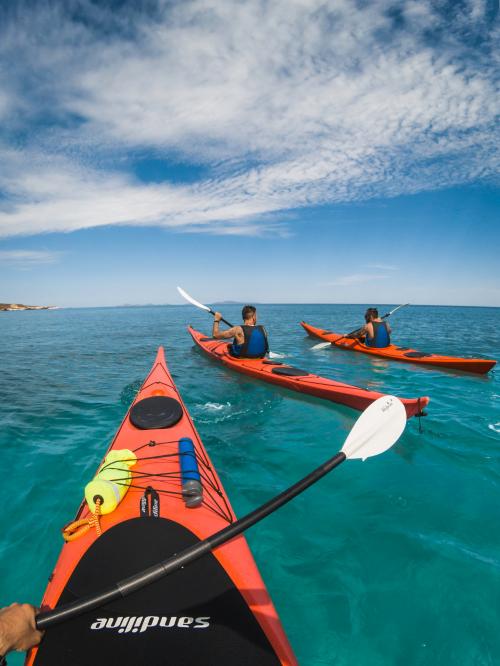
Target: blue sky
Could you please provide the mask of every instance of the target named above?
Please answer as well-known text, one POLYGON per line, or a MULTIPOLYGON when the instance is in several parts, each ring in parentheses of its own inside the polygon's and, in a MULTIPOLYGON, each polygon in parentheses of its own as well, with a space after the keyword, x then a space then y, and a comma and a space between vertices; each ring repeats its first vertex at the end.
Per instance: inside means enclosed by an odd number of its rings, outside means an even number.
POLYGON ((298 0, 275 1, 91 2, 87 0, 11 2, 0 5, 0 301, 78 306, 181 302, 174 288, 179 283, 203 301, 236 300, 267 302, 318 302, 460 304, 500 306, 498 137, 498 3, 491 0, 332 1, 298 0))

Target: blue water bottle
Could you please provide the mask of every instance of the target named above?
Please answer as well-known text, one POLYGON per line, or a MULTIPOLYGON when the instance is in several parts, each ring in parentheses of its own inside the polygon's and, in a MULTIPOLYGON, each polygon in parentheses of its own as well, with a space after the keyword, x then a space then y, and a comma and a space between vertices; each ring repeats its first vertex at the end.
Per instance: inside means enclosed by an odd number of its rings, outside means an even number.
POLYGON ((190 508, 194 508, 202 504, 203 498, 203 490, 193 441, 189 438, 181 438, 179 441, 179 454, 181 473, 182 494, 186 506, 190 508))

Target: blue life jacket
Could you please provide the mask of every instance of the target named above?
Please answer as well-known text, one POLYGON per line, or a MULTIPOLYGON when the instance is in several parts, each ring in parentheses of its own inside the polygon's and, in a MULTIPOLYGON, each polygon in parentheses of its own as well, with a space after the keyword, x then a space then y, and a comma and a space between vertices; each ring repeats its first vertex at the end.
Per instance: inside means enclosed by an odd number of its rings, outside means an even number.
POLYGON ((262 358, 268 353, 269 349, 267 334, 263 326, 253 326, 241 325, 244 335, 244 342, 240 345, 234 341, 229 347, 230 355, 241 358, 262 358))
POLYGON ((372 323, 374 330, 374 337, 370 338, 366 335, 365 341, 365 345, 371 347, 377 348, 381 348, 386 347, 390 345, 390 336, 388 331, 386 322, 374 322, 376 321, 370 323, 372 323))

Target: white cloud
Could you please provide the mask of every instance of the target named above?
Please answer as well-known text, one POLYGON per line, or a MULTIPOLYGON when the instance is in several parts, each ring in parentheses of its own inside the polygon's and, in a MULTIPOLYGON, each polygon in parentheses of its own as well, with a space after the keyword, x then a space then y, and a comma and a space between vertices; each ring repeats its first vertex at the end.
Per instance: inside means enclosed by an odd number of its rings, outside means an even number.
POLYGON ((498 29, 487 24, 486 6, 470 2, 445 19, 429 2, 403 2, 398 5, 403 27, 397 27, 385 1, 368 3, 363 9, 350 0, 322 0, 231 3, 220 0, 196 0, 175 5, 159 2, 154 18, 135 12, 133 4, 111 14, 93 4, 81 3, 91 20, 85 24, 70 20, 63 3, 45 4, 23 11, 23 19, 9 18, 0 37, 0 56, 8 66, 0 83, 0 116, 12 131, 28 131, 29 139, 22 153, 5 147, 0 185, 6 196, 0 210, 0 235, 30 234, 113 224, 161 225, 220 233, 261 233, 284 228, 266 216, 304 206, 396 195, 492 178, 498 169, 496 119, 498 100, 495 71, 498 60, 498 29), (131 152, 147 155, 152 150, 157 157, 206 165, 209 175, 193 184, 141 184, 129 173, 115 169, 129 165, 131 152), (468 47, 463 33, 478 30, 492 50, 468 47), (425 34, 445 28, 433 44, 425 34), (103 32, 91 26, 104 25, 103 32))
POLYGON ((52 251, 45 251, 41 250, 37 251, 31 250, 16 249, 14 250, 0 250, 0 264, 5 263, 24 269, 43 264, 49 264, 56 263, 59 259, 61 253, 52 251))

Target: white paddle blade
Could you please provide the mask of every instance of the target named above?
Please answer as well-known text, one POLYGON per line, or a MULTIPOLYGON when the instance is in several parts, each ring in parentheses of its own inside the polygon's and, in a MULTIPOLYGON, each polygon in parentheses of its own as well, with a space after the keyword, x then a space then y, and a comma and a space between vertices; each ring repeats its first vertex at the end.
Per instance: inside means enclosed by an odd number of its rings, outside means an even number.
POLYGON ((285 358, 285 354, 269 351, 268 353, 268 357, 271 359, 285 358))
POLYGON ((410 303, 405 303, 407 304, 402 304, 398 306, 388 313, 390 315, 391 315, 395 312, 401 308, 405 307, 410 305, 410 303))
POLYGON ((323 349, 332 345, 331 344, 330 342, 323 342, 315 345, 310 349, 313 350, 318 350, 323 349))
POLYGON ((205 310, 209 312, 211 311, 209 307, 197 301, 188 294, 179 286, 177 286, 177 289, 181 296, 186 300, 196 307, 205 310))
POLYGON ((377 455, 386 451, 398 440, 405 428, 407 420, 405 407, 401 401, 395 396, 386 395, 373 402, 360 416, 354 425, 341 449, 348 459, 360 459, 364 460, 369 457, 377 455))

